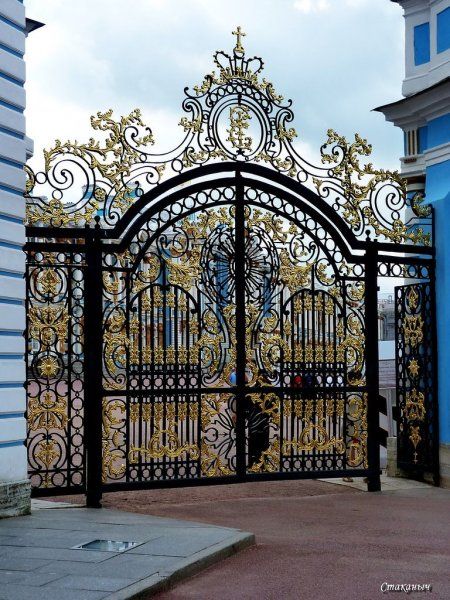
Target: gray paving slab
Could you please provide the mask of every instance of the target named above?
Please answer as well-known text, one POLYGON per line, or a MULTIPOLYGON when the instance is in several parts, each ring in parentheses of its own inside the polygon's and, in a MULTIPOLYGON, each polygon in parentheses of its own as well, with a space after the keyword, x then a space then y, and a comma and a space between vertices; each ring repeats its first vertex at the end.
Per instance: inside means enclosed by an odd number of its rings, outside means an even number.
POLYGON ((85 551, 75 549, 43 547, 28 547, 7 546, 6 553, 9 558, 18 560, 27 559, 65 560, 64 561, 76 562, 99 563, 108 559, 116 553, 107 552, 85 551))
POLYGON ((46 572, 39 573, 35 570, 26 572, 20 571, 12 571, 2 570, 0 573, 0 585, 7 584, 18 584, 32 586, 41 586, 60 578, 63 576, 59 573, 44 573, 46 572))
POLYGON ((186 532, 182 530, 176 530, 155 540, 148 542, 130 550, 130 554, 143 554, 180 557, 186 557, 224 540, 230 537, 230 531, 195 528, 197 529, 189 531, 189 536, 186 536, 186 532))
POLYGON ((172 581, 194 573, 208 565, 254 542, 253 535, 231 528, 129 513, 114 510, 59 507, 52 510, 46 502, 30 515, 0 521, 0 600, 57 600, 97 600, 108 597, 124 600, 149 589, 160 589, 172 581), (97 539, 137 542, 137 546, 123 553, 75 549, 74 547, 97 539))
POLYGON ((124 553, 118 560, 109 560, 103 563, 100 570, 97 563, 75 563, 68 561, 54 561, 50 562, 35 571, 38 573, 53 573, 61 575, 81 575, 90 576, 101 575, 107 577, 132 578, 138 580, 168 568, 180 561, 179 557, 151 556, 134 556, 131 561, 127 559, 128 553, 124 553))
POLYGON ((110 598, 111 592, 100 591, 74 590, 58 588, 51 588, 47 586, 32 588, 24 585, 6 584, 0 588, 0 600, 100 600, 104 598, 110 598))
POLYGON ((44 559, 22 558, 2 556, 0 558, 0 574, 3 570, 14 571, 12 570, 27 572, 25 571, 32 571, 49 563, 49 561, 44 559))
POLYGON ((69 575, 52 581, 49 587, 55 587, 74 590, 85 590, 98 591, 113 592, 128 587, 136 581, 131 578, 106 577, 102 576, 69 575))
MULTIPOLYGON (((87 543, 92 541, 92 533, 88 532, 72 531, 61 531, 49 530, 48 536, 40 529, 23 532, 19 535, 13 536, 4 536, 0 535, 0 548, 15 547, 24 547, 37 546, 41 548, 58 549, 64 549, 71 548, 76 545, 87 543)), ((160 537, 164 533, 160 533, 154 537, 160 537)))

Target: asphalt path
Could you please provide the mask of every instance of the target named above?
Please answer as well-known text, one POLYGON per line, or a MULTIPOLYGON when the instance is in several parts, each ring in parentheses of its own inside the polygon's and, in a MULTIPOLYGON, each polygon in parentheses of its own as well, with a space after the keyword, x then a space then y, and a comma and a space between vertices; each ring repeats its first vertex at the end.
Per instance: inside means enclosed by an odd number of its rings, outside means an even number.
POLYGON ((353 599, 399 598, 405 593, 381 592, 381 584, 430 584, 433 592, 412 592, 409 597, 450 598, 450 491, 430 487, 375 493, 362 492, 351 488, 318 481, 285 481, 281 482, 260 482, 222 486, 112 493, 104 496, 105 507, 234 527, 255 533, 257 544, 158 595, 158 600, 194 600, 353 599))

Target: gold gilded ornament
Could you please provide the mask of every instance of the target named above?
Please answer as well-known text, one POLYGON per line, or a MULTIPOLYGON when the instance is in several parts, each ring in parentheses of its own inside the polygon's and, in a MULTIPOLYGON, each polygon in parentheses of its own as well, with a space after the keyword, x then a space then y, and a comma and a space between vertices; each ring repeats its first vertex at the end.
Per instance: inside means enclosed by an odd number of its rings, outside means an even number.
POLYGON ((236 36, 236 44, 234 48, 234 52, 237 54, 244 54, 245 50, 242 44, 242 38, 246 36, 246 33, 243 32, 240 26, 238 26, 236 30, 231 33, 236 36))
POLYGON ((418 361, 415 359, 411 359, 408 366, 408 371, 410 372, 411 376, 415 377, 419 374, 420 368, 418 361))
POLYGON ((250 127, 248 122, 251 118, 249 110, 246 106, 242 105, 243 106, 232 106, 229 111, 230 127, 227 131, 229 135, 227 139, 231 144, 233 148, 240 150, 251 150, 252 142, 252 138, 245 135, 246 130, 250 127))
POLYGON ((41 376, 48 379, 49 378, 56 376, 59 370, 59 366, 58 362, 53 356, 48 356, 41 359, 38 365, 38 370, 41 376))

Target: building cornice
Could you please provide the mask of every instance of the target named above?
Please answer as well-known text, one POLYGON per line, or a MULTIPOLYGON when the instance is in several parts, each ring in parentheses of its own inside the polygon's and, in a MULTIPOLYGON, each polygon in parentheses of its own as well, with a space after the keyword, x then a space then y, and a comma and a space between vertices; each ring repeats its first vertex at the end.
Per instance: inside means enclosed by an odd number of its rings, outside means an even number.
POLYGON ((429 120, 450 112, 450 77, 449 76, 432 86, 400 100, 375 108, 374 111, 383 113, 387 121, 391 122, 402 128, 424 125, 429 120))
POLYGON ((437 164, 441 163, 450 159, 450 142, 434 147, 425 151, 421 154, 407 156, 400 159, 401 165, 401 173, 403 177, 410 179, 414 177, 419 177, 425 175, 427 168, 437 164))
POLYGON ((450 159, 450 142, 436 146, 425 151, 424 154, 425 163, 427 167, 443 162, 450 159))

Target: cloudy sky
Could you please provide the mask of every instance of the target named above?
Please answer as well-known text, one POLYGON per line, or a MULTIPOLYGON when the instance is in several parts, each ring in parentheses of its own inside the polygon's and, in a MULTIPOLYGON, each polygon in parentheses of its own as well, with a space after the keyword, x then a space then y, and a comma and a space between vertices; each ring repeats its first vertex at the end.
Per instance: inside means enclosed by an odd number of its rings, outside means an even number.
POLYGON ((326 130, 330 127, 349 137, 358 131, 374 145, 374 163, 382 167, 397 168, 402 150, 401 134, 379 114, 371 112, 374 107, 399 98, 403 73, 403 20, 399 6, 386 0, 26 0, 27 16, 43 22, 47 25, 29 36, 27 43, 27 131, 35 141, 37 154, 56 138, 86 140, 90 137, 89 115, 112 107, 119 116, 139 106, 161 149, 171 147, 181 138, 180 119, 184 87, 201 83, 203 76, 212 70, 212 52, 217 49, 231 50, 235 42, 230 32, 239 24, 247 34, 243 42, 247 53, 264 57, 266 77, 274 83, 276 90, 294 101, 295 125, 303 151, 311 157, 326 139, 326 130))

